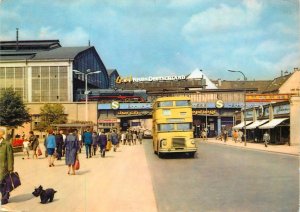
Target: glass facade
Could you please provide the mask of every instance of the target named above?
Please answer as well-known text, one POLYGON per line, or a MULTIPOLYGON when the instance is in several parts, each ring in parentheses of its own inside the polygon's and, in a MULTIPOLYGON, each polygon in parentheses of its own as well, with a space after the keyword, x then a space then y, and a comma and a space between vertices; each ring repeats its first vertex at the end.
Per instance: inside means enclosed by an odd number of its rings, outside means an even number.
POLYGON ((39 66, 37 67, 32 67, 32 102, 59 102, 68 101, 68 79, 67 66, 39 66))
MULTIPOLYGON (((96 52, 97 51, 90 50, 92 51, 86 51, 81 53, 77 56, 76 57, 73 63, 73 69, 79 71, 83 73, 87 73, 88 68, 91 72, 98 71, 102 71, 100 72, 101 73, 88 75, 88 84, 89 84, 97 88, 100 88, 105 89, 109 87, 109 81, 107 71, 104 65, 96 52)), ((81 74, 75 74, 74 72, 74 78, 76 78, 84 82, 84 76, 81 74)), ((80 86, 74 86, 75 91, 80 86)))
POLYGON ((13 88, 15 92, 21 96, 25 102, 26 101, 28 100, 28 96, 27 81, 28 81, 27 76, 27 70, 24 68, 26 67, 1 67, 0 70, 0 89, 13 88))

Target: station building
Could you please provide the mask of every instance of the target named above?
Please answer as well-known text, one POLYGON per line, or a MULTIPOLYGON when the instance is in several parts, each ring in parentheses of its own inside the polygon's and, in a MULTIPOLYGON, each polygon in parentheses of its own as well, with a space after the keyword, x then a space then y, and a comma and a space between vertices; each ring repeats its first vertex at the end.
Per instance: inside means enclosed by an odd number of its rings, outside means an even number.
POLYGON ((73 47, 61 47, 59 40, 25 40, 23 41, 0 41, 0 89, 12 87, 15 91, 23 97, 24 102, 30 103, 43 102, 73 102, 75 90, 80 87, 84 87, 84 74, 87 74, 88 72, 101 71, 100 73, 88 75, 88 86, 91 88, 109 88, 109 77, 106 69, 99 55, 93 46, 73 47))
MULTIPOLYGON (((195 136, 199 136, 202 129, 209 128, 209 136, 213 137, 221 133, 222 129, 226 128, 230 131, 235 126, 241 123, 246 97, 246 108, 251 111, 259 107, 268 108, 270 103, 275 107, 274 102, 290 102, 290 105, 295 105, 295 96, 299 95, 299 70, 297 69, 290 73, 284 73, 279 77, 272 80, 241 81, 211 80, 198 68, 188 75, 178 76, 161 76, 137 78, 130 76, 121 77, 116 69, 107 70, 94 46, 74 47, 61 47, 59 40, 29 40, 25 41, 0 41, 0 88, 6 88, 11 87, 22 96, 34 118, 29 128, 33 130, 39 121, 40 108, 45 103, 61 103, 65 106, 65 110, 69 122, 73 122, 85 120, 84 114, 85 104, 81 102, 74 102, 76 89, 85 87, 84 73, 102 71, 97 74, 88 75, 88 88, 102 89, 147 90, 147 102, 118 102, 118 107, 113 106, 111 102, 101 103, 88 101, 89 121, 96 124, 98 129, 119 128, 124 129, 140 125, 151 130, 152 102, 158 97, 179 95, 188 96, 192 101, 194 121, 195 136)), ((292 120, 300 119, 295 107, 291 107, 289 117, 284 123, 290 122, 290 136, 295 135, 295 131, 292 127, 292 120)), ((249 121, 255 122, 257 118, 248 116, 249 121)), ((276 117, 269 116, 267 123, 276 117)), ((250 130, 248 136, 252 136, 250 130)), ((281 135, 287 135, 284 131, 281 135)), ((288 128, 282 127, 283 131, 288 128)))

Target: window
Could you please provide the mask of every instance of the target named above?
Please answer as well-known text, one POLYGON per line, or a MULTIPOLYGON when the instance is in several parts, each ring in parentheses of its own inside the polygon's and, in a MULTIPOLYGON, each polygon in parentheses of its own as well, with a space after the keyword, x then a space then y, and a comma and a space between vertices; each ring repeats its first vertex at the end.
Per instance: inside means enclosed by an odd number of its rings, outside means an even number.
POLYGON ((174 131, 174 124, 159 124, 158 127, 158 131, 164 132, 173 131, 174 131))
POLYGON ((190 106, 190 101, 186 100, 181 100, 179 101, 175 101, 177 107, 178 106, 190 106))
POLYGON ((158 107, 172 107, 173 106, 173 102, 171 101, 163 101, 158 103, 158 107))
POLYGON ((178 123, 177 126, 177 130, 182 131, 187 131, 192 129, 192 124, 190 123, 178 123))
POLYGON ((166 111, 166 109, 162 111, 162 114, 165 116, 171 116, 171 110, 167 109, 166 111))

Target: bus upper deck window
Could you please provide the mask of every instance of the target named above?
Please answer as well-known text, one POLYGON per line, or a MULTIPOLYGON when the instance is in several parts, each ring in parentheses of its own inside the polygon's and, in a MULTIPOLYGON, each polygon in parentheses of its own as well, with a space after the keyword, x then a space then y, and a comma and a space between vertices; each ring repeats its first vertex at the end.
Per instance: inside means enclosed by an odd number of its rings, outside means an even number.
POLYGON ((178 100, 180 101, 176 101, 176 106, 190 106, 190 101, 186 100, 178 100))
POLYGON ((173 105, 173 101, 160 101, 162 102, 158 102, 158 107, 172 107, 173 105))

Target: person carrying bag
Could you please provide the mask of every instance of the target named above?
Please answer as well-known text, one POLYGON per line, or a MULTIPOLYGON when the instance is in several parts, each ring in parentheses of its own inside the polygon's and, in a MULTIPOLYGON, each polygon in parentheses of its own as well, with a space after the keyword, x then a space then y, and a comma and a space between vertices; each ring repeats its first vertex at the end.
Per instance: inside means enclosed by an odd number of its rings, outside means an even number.
MULTIPOLYGON (((0 129, 0 189, 2 197, 1 200, 1 205, 7 204, 10 196, 10 192, 13 185, 9 183, 9 179, 13 183, 15 179, 15 175, 10 175, 14 170, 14 160, 13 149, 11 144, 8 140, 3 137, 5 134, 5 129, 1 128, 0 129)), ((15 185, 14 183, 14 189, 17 185, 18 183, 17 181, 15 185)))

